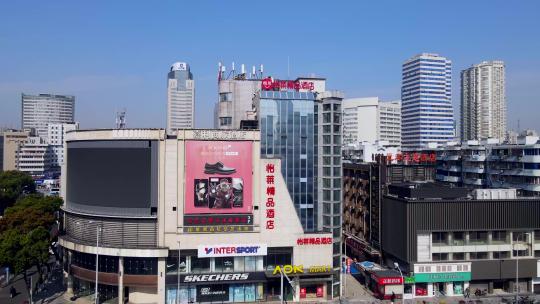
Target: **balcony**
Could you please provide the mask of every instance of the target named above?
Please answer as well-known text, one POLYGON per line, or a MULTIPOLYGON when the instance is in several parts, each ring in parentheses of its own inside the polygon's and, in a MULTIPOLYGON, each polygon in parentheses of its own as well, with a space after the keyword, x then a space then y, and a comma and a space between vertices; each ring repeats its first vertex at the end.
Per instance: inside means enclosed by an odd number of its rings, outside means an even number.
POLYGON ((467 161, 482 162, 486 160, 486 156, 484 155, 464 155, 463 158, 463 160, 467 161))
POLYGON ((480 186, 485 185, 487 184, 485 180, 476 178, 465 178, 463 181, 464 184, 471 185, 475 185, 480 186))
POLYGON ((461 182, 461 177, 449 176, 441 175, 437 174, 436 176, 436 180, 440 181, 456 183, 461 182))
POLYGON ((463 172, 474 173, 485 173, 486 171, 486 169, 482 167, 473 167, 467 166, 469 167, 463 167, 462 170, 463 172))

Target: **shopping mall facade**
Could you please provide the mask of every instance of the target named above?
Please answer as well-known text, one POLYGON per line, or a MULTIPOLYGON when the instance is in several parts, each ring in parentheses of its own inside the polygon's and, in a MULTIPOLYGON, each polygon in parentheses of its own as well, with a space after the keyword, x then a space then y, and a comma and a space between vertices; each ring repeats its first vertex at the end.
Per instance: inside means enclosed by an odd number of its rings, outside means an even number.
POLYGON ((68 294, 81 296, 93 294, 97 277, 100 300, 136 303, 239 302, 278 300, 281 288, 281 270, 292 280, 284 279, 284 294, 289 301, 315 300, 322 302, 339 293, 331 289, 340 276, 332 268, 332 233, 304 233, 281 173, 280 160, 260 158, 260 133, 256 131, 204 130, 180 130, 172 136, 159 129, 73 131, 67 134, 66 159, 62 172, 62 194, 64 201, 60 242, 68 294), (96 276, 96 252, 99 257, 96 276))

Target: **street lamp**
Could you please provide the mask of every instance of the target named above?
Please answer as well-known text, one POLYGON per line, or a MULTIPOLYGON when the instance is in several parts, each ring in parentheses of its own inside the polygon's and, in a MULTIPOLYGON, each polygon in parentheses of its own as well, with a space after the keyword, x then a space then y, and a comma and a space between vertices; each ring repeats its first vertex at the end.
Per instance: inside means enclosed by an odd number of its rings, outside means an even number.
POLYGON ((399 266, 398 262, 394 262, 394 266, 399 272, 402 279, 403 292, 402 293, 402 303, 404 303, 404 293, 405 295, 404 285, 405 283, 403 274, 399 266))
MULTIPOLYGON (((516 250, 517 257, 516 258, 516 291, 515 302, 517 303, 519 295, 519 288, 520 290, 519 281, 519 252, 520 251, 516 250)), ((516 243, 513 244, 513 247, 515 247, 515 245, 519 243, 519 238, 520 234, 518 234, 516 239, 516 243)), ((524 241, 525 243, 528 238, 528 236, 531 234, 527 232, 524 232, 523 235, 527 237, 524 241)))
POLYGON ((177 274, 177 284, 176 299, 176 303, 178 304, 179 302, 180 284, 180 265, 181 261, 180 254, 180 241, 177 241, 178 245, 178 257, 177 274))
MULTIPOLYGON (((96 261, 95 280, 95 304, 99 304, 98 295, 98 284, 99 264, 99 236, 101 232, 101 227, 98 222, 96 229, 96 261)), ((95 222, 94 221, 90 221, 87 223, 91 224, 95 222)))

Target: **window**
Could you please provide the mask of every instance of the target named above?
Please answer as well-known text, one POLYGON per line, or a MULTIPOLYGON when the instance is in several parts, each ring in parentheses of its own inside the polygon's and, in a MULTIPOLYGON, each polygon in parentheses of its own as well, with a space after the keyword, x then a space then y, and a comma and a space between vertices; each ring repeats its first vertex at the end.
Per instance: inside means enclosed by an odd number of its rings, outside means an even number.
POLYGON ((329 135, 323 135, 323 144, 331 144, 331 136, 329 135))
POLYGON ((492 234, 492 243, 495 244, 503 244, 508 242, 508 235, 506 231, 493 231, 492 234))
MULTIPOLYGON (((168 257, 167 256, 166 269, 166 273, 177 273, 178 269, 178 251, 170 251, 170 253, 168 257)), ((180 259, 180 272, 186 272, 187 270, 186 256, 181 256, 180 259)))
POLYGON ((540 257, 540 250, 535 250, 534 253, 535 257, 538 257, 536 258, 540 257))
POLYGON ((330 133, 331 131, 331 126, 329 125, 324 125, 323 128, 323 133, 330 133))
POLYGON ((331 109, 331 104, 324 104, 323 107, 323 111, 330 111, 331 109))
POLYGON ((473 260, 477 260, 488 259, 488 253, 486 252, 470 252, 470 259, 473 260))
POLYGON ((339 190, 334 190, 333 193, 333 200, 336 201, 340 201, 341 199, 341 191, 339 190))
POLYGON ((329 190, 323 190, 323 200, 329 201, 330 199, 331 201, 330 195, 331 191, 329 190))
POLYGON ((331 118, 331 114, 329 113, 324 113, 323 116, 323 123, 330 123, 331 121, 330 122, 331 118))
POLYGON ((210 270, 210 258, 199 258, 195 256, 191 256, 191 272, 196 273, 209 272, 210 270))
POLYGON ((340 154, 341 152, 341 147, 339 146, 334 146, 334 154, 340 154))
POLYGON ((506 251, 495 251, 497 252, 493 252, 493 259, 508 259, 510 256, 510 252, 506 251))
POLYGON ((455 252, 453 253, 452 254, 452 259, 455 260, 465 260, 465 254, 462 252, 455 252))
POLYGON ((513 232, 512 234, 512 238, 514 242, 528 242, 528 234, 525 232, 513 232))
POLYGON ((336 112, 341 110, 341 105, 339 104, 333 104, 333 110, 336 111, 336 112))
POLYGON ((340 177, 341 175, 341 167, 334 167, 333 170, 333 176, 336 177, 340 177))
POLYGON ((464 232, 454 232, 453 235, 453 245, 460 246, 460 245, 464 245, 465 237, 464 232))
POLYGON ((432 260, 435 261, 444 261, 448 260, 448 253, 433 253, 432 256, 432 260))
POLYGON ((223 126, 228 126, 232 125, 232 117, 221 117, 219 119, 220 121, 220 125, 223 126))
POLYGON ((228 92, 229 93, 220 93, 219 96, 220 102, 222 102, 231 101, 232 99, 232 93, 228 92))
POLYGON ((157 275, 157 258, 141 258, 125 257, 124 260, 124 274, 147 275, 157 275))
POLYGON ((234 257, 218 257, 216 258, 215 259, 215 271, 218 272, 233 272, 234 270, 234 257))
POLYGON ((331 179, 327 178, 323 178, 323 187, 328 188, 332 187, 331 186, 331 179))
POLYGON ((433 232, 432 235, 432 243, 435 245, 446 245, 447 243, 447 233, 445 232, 433 232))
POLYGON ((290 252, 286 252, 285 253, 286 249, 282 250, 278 249, 277 248, 275 252, 271 252, 274 250, 270 249, 269 250, 268 255, 264 257, 264 266, 266 270, 272 270, 274 269, 276 265, 291 265, 292 263, 292 253, 290 252))
POLYGON ((487 232, 485 231, 475 231, 469 233, 469 244, 487 244, 488 236, 487 232))

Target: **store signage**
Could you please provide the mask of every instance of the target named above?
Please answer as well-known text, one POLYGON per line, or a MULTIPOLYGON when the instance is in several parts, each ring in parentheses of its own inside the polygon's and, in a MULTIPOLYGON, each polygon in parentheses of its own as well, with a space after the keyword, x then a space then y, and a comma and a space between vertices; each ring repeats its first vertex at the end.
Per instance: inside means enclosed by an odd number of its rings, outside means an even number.
POLYGON ((272 275, 278 275, 282 272, 286 274, 299 274, 312 273, 310 274, 317 273, 327 273, 332 271, 332 270, 331 266, 311 266, 308 268, 304 270, 304 269, 303 265, 277 265, 274 269, 272 273, 272 275))
POLYGON ((209 257, 217 257, 240 256, 265 256, 267 253, 267 244, 252 244, 248 245, 240 244, 242 245, 234 244, 221 244, 217 245, 198 245, 198 258, 209 257))
POLYGON ((215 285, 197 286, 197 302, 211 302, 215 301, 220 302, 229 300, 229 286, 225 286, 220 284, 215 285))
POLYGON ((198 282, 208 282, 231 281, 244 281, 249 279, 249 273, 235 273, 231 274, 214 274, 192 275, 186 275, 183 279, 183 283, 198 282))
MULTIPOLYGON (((202 284, 234 282, 257 281, 266 281, 266 276, 264 272, 245 272, 241 273, 224 273, 190 274, 182 274, 180 278, 181 283, 197 284, 201 283, 202 284)), ((176 274, 171 274, 166 276, 166 284, 175 284, 178 282, 178 278, 176 274)))
POLYGON ((404 277, 404 282, 407 284, 414 284, 415 282, 415 278, 413 277, 404 277))
POLYGON ((471 276, 471 272, 447 272, 445 273, 416 273, 414 276, 414 280, 417 282, 443 282, 464 281, 470 281, 472 277, 471 276))
POLYGON ((306 298, 307 291, 306 288, 301 288, 300 291, 300 298, 306 298))
POLYGON ((299 91, 301 89, 312 91, 314 90, 314 82, 302 81, 285 80, 281 80, 269 78, 262 79, 261 86, 262 90, 266 91, 273 90, 284 90, 286 89, 299 91))
POLYGON ((319 238, 321 237, 314 238, 316 237, 311 237, 309 238, 298 238, 297 241, 297 245, 321 245, 332 244, 332 239, 331 237, 327 237, 319 238))
POLYGON ((318 286, 316 290, 316 296, 319 297, 323 297, 323 287, 318 286))
POLYGON ((399 163, 436 163, 436 154, 434 153, 419 153, 416 152, 412 153, 399 153, 395 154, 389 153, 386 155, 386 159, 387 163, 390 163, 395 160, 399 163))
POLYGON ((371 277, 374 280, 380 285, 394 285, 403 284, 403 278, 401 277, 379 277, 375 274, 372 274, 371 277))
POLYGON ((199 226, 191 227, 193 226, 185 227, 184 229, 184 233, 220 233, 241 232, 248 232, 253 231, 253 226, 244 226, 230 225, 224 226, 220 225, 218 226, 199 226))
POLYGON ((275 210, 276 201, 274 200, 275 192, 274 180, 275 176, 275 165, 269 162, 266 166, 266 212, 265 216, 266 220, 266 224, 265 226, 267 230, 273 230, 275 227, 276 209, 275 210))
POLYGON ((207 225, 211 226, 222 225, 253 225, 253 214, 206 214, 204 215, 184 215, 184 226, 202 226, 207 225))

